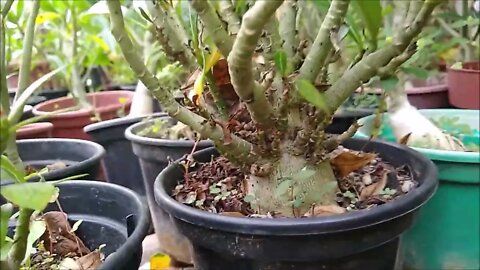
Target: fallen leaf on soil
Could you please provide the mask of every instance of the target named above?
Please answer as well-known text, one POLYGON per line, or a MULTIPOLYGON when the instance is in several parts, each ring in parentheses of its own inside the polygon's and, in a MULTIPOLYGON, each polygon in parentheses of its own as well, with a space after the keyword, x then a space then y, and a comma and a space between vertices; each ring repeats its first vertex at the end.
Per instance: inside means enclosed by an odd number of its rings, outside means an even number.
POLYGON ((242 213, 238 212, 223 212, 219 214, 222 214, 220 215, 235 217, 245 217, 242 213))
POLYGON ((379 181, 367 186, 361 190, 360 195, 360 200, 364 200, 372 196, 377 195, 385 188, 387 182, 388 172, 389 171, 385 171, 382 177, 379 181))
POLYGON ((97 269, 102 263, 102 254, 98 251, 94 251, 90 253, 77 259, 76 262, 82 267, 79 269, 97 269))
POLYGON ((44 245, 47 250, 51 253, 57 254, 61 256, 64 256, 70 253, 74 253, 80 256, 90 253, 90 251, 78 237, 74 233, 70 233, 72 229, 68 221, 65 213, 56 211, 52 211, 44 214, 43 218, 46 223, 46 230, 41 239, 44 241, 44 245))
POLYGON ((410 137, 412 133, 411 132, 409 133, 404 136, 399 140, 399 144, 405 145, 407 144, 410 137))
POLYGON ((365 153, 354 151, 345 151, 337 156, 331 160, 331 163, 339 173, 341 177, 345 177, 352 172, 362 168, 373 160, 378 156, 372 153, 365 153))
POLYGON ((321 205, 319 206, 313 206, 303 215, 306 217, 311 217, 328 216, 345 213, 346 209, 337 205, 321 205))
POLYGON ((97 251, 94 251, 90 253, 77 259, 69 258, 65 258, 59 265, 59 269, 62 270, 76 270, 97 269, 102 263, 102 257, 101 253, 97 251))

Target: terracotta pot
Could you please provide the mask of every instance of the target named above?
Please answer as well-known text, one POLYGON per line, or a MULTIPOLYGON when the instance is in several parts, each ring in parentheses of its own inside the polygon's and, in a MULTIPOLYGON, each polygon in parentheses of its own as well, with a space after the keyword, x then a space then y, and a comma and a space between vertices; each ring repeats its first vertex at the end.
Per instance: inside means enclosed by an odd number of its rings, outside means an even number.
POLYGON ((45 138, 49 138, 52 136, 53 124, 52 124, 48 122, 41 122, 37 123, 33 123, 22 127, 16 131, 16 139, 30 139, 45 138))
POLYGON ((467 62, 463 64, 463 69, 457 69, 447 68, 447 82, 449 90, 448 92, 450 104, 458 108, 469 109, 480 109, 480 62, 467 62))
MULTIPOLYGON (((410 84, 406 86, 406 90, 408 97, 408 99, 411 105, 419 109, 447 108, 451 107, 450 106, 448 95, 448 87, 445 81, 445 76, 442 72, 441 76, 429 78, 428 80, 416 79, 410 79, 410 84)), ((372 89, 368 91, 379 95, 384 91, 380 89, 372 89)))
MULTIPOLYGON (((52 136, 54 137, 84 139, 89 140, 90 136, 83 131, 83 127, 90 124, 98 121, 95 117, 95 113, 99 116, 101 120, 108 120, 121 116, 120 112, 123 111, 123 114, 128 114, 133 96, 133 93, 129 91, 107 91, 105 92, 92 93, 87 95, 88 100, 94 109, 82 109, 75 111, 57 114, 49 117, 49 121, 54 125, 52 136)), ((64 97, 47 101, 37 105, 33 109, 34 115, 44 115, 50 112, 65 108, 71 107, 75 105, 75 100, 71 97, 64 97)))

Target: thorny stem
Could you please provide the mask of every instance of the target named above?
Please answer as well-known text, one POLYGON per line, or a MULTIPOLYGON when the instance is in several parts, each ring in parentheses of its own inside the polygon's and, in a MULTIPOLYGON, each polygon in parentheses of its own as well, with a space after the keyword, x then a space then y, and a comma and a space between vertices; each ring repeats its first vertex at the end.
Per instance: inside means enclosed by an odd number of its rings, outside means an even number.
POLYGON ((253 164, 256 160, 255 156, 251 154, 253 147, 250 143, 232 134, 232 142, 225 142, 223 130, 217 125, 210 125, 206 119, 192 112, 178 104, 170 92, 162 87, 158 80, 145 66, 142 59, 134 48, 131 40, 126 33, 123 17, 121 10, 119 1, 107 1, 108 7, 110 12, 111 26, 111 31, 118 43, 123 53, 126 60, 139 78, 163 106, 164 110, 172 117, 189 126, 203 137, 212 139, 219 148, 225 151, 227 156, 236 156, 238 160, 242 160, 244 164, 239 165, 246 166, 253 164))
MULTIPOLYGON (((286 0, 279 10, 279 18, 280 16, 279 25, 279 32, 282 39, 282 46, 289 59, 294 59, 296 54, 296 50, 298 46, 298 42, 296 32, 296 18, 297 14, 296 1, 292 0, 286 0)), ((293 66, 296 66, 296 63, 293 63, 293 66)))
POLYGON ((195 59, 191 51, 184 48, 188 43, 188 37, 176 16, 172 14, 172 9, 169 7, 162 8, 159 4, 155 5, 150 1, 146 1, 147 7, 152 16, 153 22, 157 35, 157 39, 162 46, 166 53, 171 59, 180 63, 188 69, 195 67, 195 59))
POLYGON ((422 7, 412 25, 406 27, 395 36, 392 44, 376 51, 366 56, 354 66, 343 74, 341 78, 330 87, 325 93, 327 101, 331 111, 335 111, 362 83, 367 81, 377 74, 379 69, 376 67, 382 67, 386 65, 394 58, 401 54, 406 48, 414 37, 419 34, 423 26, 426 22, 433 10, 439 3, 438 1, 429 1, 427 0, 422 7))
POLYGON ((35 29, 35 21, 38 14, 39 9, 40 5, 40 1, 34 1, 32 8, 31 13, 28 19, 26 32, 23 43, 22 54, 22 61, 19 72, 19 80, 16 94, 14 100, 17 100, 21 94, 27 87, 30 82, 31 63, 32 55, 33 40, 35 29))
POLYGON ((282 4, 282 1, 258 1, 244 14, 241 27, 229 56, 228 55, 229 70, 232 84, 237 94, 241 100, 245 102, 254 122, 261 127, 268 128, 273 127, 275 123, 272 116, 273 112, 272 108, 267 99, 260 85, 254 80, 252 62, 252 58, 259 39, 262 33, 262 29, 278 7, 282 4))
POLYGON ((326 16, 315 39, 310 51, 307 55, 303 64, 300 69, 300 78, 310 80, 308 81, 314 82, 321 69, 326 63, 326 59, 333 46, 331 40, 332 33, 338 31, 341 23, 342 23, 348 9, 350 0, 333 0, 330 6, 326 16))
POLYGON ((222 22, 217 15, 213 7, 207 1, 203 0, 190 0, 191 5, 195 10, 200 18, 203 22, 205 27, 208 34, 212 37, 213 41, 220 51, 224 57, 228 57, 233 45, 233 38, 229 35, 227 31, 224 27, 222 22))
POLYGON ((20 269, 20 266, 24 258, 26 253, 28 234, 29 234, 30 218, 34 211, 34 210, 26 208, 20 208, 19 213, 16 229, 14 237, 14 241, 8 256, 9 256, 10 265, 12 269, 20 269))
POLYGON ((227 28, 230 35, 236 35, 238 32, 240 28, 240 21, 239 17, 235 13, 234 8, 231 1, 229 0, 220 0, 219 3, 219 9, 218 11, 223 21, 227 22, 227 28))

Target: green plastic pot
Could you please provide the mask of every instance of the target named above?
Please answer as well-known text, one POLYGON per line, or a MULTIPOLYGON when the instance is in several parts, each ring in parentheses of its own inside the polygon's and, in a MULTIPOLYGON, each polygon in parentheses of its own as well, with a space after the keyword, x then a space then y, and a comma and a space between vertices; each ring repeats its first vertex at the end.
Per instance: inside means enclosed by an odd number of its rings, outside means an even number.
MULTIPOLYGON (((480 156, 479 152, 464 152, 444 151, 421 148, 413 148, 428 157, 435 163, 439 171, 440 186, 438 190, 432 199, 421 209, 417 222, 404 236, 402 240, 402 253, 404 269, 420 270, 429 269, 480 269, 480 156)), ((442 129, 457 135, 465 144, 480 144, 479 121, 480 110, 436 109, 430 110, 419 110, 422 114, 437 122, 442 129), (470 128, 470 133, 466 134, 460 129, 458 124, 467 124, 470 128), (457 118, 457 124, 453 125, 440 118, 457 118)), ((354 137, 363 137, 370 136, 373 125, 374 116, 369 116, 358 120, 362 126, 354 137)), ((384 114, 379 138, 395 142, 395 138, 389 126, 388 115, 384 114)))

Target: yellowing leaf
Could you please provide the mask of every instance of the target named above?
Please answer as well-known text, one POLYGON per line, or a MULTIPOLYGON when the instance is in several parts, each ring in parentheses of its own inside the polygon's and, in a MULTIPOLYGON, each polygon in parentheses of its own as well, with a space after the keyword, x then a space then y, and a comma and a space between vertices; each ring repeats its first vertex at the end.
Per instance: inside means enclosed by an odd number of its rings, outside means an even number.
POLYGON ((204 91, 205 79, 205 74, 202 72, 197 78, 195 81, 194 86, 194 94, 198 96, 202 95, 203 91, 204 91))
POLYGON ((54 20, 55 19, 60 18, 60 17, 59 13, 51 12, 42 12, 44 13, 40 13, 36 18, 35 23, 37 24, 41 24, 45 22, 54 20))
POLYGON ((150 259, 150 269, 153 270, 164 270, 169 268, 171 260, 169 256, 165 254, 158 253, 158 254, 153 255, 150 259))
POLYGON ((222 55, 218 49, 219 48, 215 48, 214 52, 213 52, 207 60, 207 61, 206 65, 204 69, 205 70, 204 72, 210 71, 210 70, 220 59, 222 55))
POLYGON ((109 52, 110 50, 110 49, 106 42, 101 38, 97 36, 93 35, 91 35, 92 40, 105 52, 109 52))

